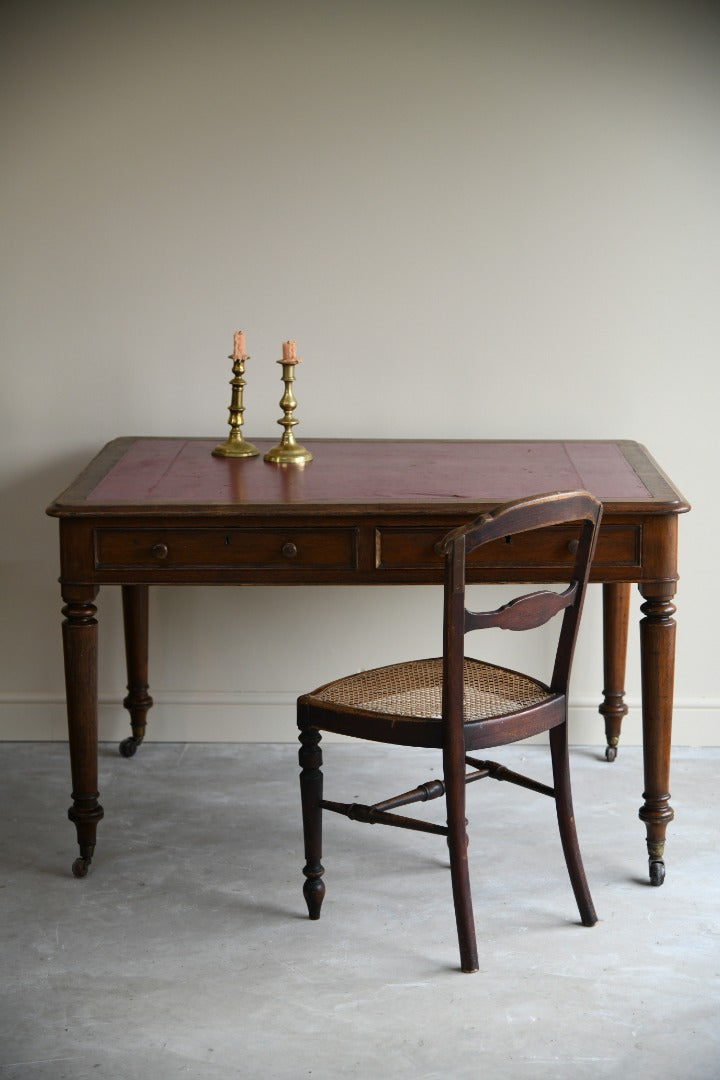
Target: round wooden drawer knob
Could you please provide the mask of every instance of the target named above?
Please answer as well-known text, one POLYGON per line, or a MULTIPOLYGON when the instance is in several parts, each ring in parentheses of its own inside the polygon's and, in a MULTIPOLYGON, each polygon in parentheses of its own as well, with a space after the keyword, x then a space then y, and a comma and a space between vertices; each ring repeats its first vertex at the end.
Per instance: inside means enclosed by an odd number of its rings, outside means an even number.
POLYGON ((153 546, 152 550, 152 554, 159 560, 163 560, 167 557, 169 550, 166 544, 162 543, 158 543, 153 546))
POLYGON ((284 557, 288 559, 293 559, 297 557, 298 551, 296 544, 292 542, 287 542, 281 547, 281 552, 284 557))
POLYGON ((569 540, 567 547, 570 554, 576 554, 578 550, 579 545, 579 541, 577 539, 569 540))

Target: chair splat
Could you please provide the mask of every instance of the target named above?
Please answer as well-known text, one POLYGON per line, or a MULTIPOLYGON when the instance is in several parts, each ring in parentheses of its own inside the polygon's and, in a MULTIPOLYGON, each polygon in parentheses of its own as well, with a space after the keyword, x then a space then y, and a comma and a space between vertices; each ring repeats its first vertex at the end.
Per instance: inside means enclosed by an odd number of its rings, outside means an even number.
POLYGON ((494 627, 519 631, 537 628, 550 620, 553 616, 573 603, 577 590, 577 581, 561 593, 548 590, 538 591, 515 598, 494 611, 475 612, 465 609, 465 632, 494 627))

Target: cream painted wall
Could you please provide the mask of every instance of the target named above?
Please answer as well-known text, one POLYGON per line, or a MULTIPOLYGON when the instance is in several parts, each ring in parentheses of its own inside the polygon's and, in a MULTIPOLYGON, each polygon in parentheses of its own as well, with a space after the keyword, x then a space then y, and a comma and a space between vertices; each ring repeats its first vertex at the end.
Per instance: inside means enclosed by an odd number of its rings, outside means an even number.
MULTIPOLYGON (((716 496, 720 247, 720 60, 718 25, 700 4, 579 5, 365 0, 361 2, 26 2, 4 5, 0 97, 3 155, 1 505, 0 737, 62 738, 64 730, 56 526, 43 509, 106 440, 129 433, 225 435, 231 331, 245 327, 249 345, 246 428, 249 437, 276 433, 279 343, 292 335, 305 360, 298 383, 302 441, 323 435, 630 437, 645 443, 695 506, 681 522, 676 742, 717 742, 720 713, 715 617, 720 605, 713 572, 719 522, 716 496)), ((295 694, 345 670, 439 649, 439 598, 435 590, 264 589, 156 589, 152 596, 152 727, 155 738, 292 739, 295 694)), ((123 654, 116 589, 100 592, 102 735, 125 735, 123 654)), ((599 596, 591 596, 575 676, 576 741, 602 740, 597 704, 601 683, 599 596)), ((638 637, 633 629, 629 656, 627 741, 638 741, 638 637)))

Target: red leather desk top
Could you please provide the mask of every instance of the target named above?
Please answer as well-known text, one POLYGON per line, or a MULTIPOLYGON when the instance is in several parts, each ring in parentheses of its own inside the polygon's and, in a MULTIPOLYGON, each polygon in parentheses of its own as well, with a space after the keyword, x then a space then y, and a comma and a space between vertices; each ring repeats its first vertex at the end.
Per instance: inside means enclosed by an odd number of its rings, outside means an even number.
POLYGON ((624 443, 613 441, 403 441, 313 440, 306 442, 315 459, 305 467, 280 467, 263 462, 262 454, 274 440, 254 440, 262 455, 251 459, 216 458, 210 454, 218 439, 140 438, 132 441, 119 459, 86 495, 86 503, 279 505, 357 504, 451 504, 500 502, 546 491, 585 488, 604 501, 653 501, 654 496, 623 452, 624 443))

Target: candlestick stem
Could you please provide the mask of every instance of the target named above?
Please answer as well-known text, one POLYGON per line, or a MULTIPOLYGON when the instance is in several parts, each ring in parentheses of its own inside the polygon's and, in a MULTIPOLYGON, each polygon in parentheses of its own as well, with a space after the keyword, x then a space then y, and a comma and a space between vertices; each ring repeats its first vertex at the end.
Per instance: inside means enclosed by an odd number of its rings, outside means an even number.
POLYGON ((294 371, 297 361, 287 362, 281 360, 277 362, 282 365, 282 379, 285 385, 284 392, 279 404, 283 411, 283 417, 276 422, 284 428, 280 442, 264 455, 264 460, 271 463, 303 465, 312 460, 313 454, 296 441, 292 428, 300 422, 294 416, 294 411, 297 406, 292 387, 295 377, 294 371))
POLYGON ((244 378, 244 361, 250 357, 245 355, 241 356, 230 355, 229 359, 233 361, 232 369, 233 377, 229 384, 232 388, 228 422, 230 427, 228 438, 213 449, 213 455, 224 457, 251 457, 256 456, 260 453, 255 446, 245 440, 242 431, 244 409, 243 398, 243 389, 246 384, 244 378))

